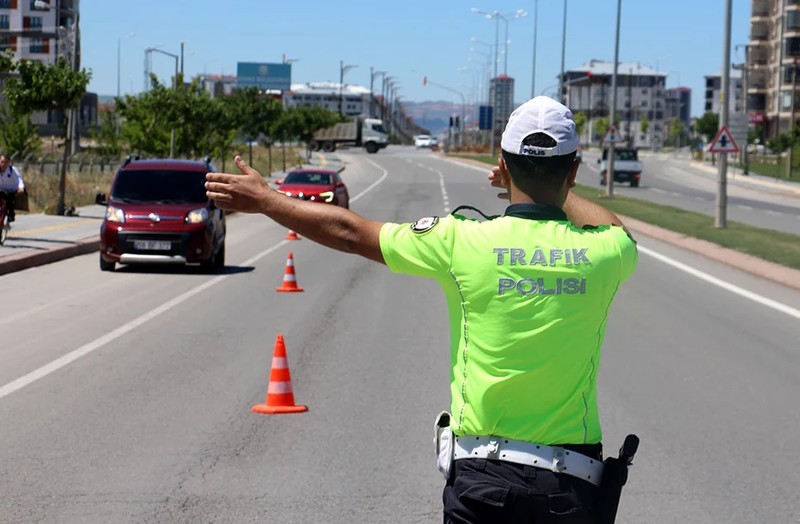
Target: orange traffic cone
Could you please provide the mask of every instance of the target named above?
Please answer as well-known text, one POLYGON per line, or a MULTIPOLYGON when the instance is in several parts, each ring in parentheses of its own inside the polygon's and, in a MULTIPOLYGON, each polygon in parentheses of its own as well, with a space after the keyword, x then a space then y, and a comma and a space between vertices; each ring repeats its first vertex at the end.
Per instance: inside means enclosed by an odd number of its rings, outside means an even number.
POLYGON ((294 231, 290 230, 289 230, 284 240, 301 240, 300 238, 294 231))
POLYGON ((297 285, 295 272, 293 254, 290 252, 287 259, 282 287, 275 289, 279 292, 301 292, 305 291, 297 285))
POLYGON ((307 411, 307 405, 295 405, 290 374, 283 335, 277 334, 271 368, 270 378, 265 403, 256 405, 251 408, 251 412, 262 414, 296 413, 307 411))

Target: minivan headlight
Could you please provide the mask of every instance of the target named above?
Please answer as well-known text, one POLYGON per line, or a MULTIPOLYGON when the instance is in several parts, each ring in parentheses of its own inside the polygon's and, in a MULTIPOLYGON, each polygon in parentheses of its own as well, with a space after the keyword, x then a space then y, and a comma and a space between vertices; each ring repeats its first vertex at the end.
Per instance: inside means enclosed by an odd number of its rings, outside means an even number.
POLYGON ((121 223, 125 223, 125 214, 123 210, 112 206, 108 206, 106 210, 106 221, 110 222, 121 223))
POLYGON ((201 223, 207 221, 209 218, 208 210, 205 208, 201 208, 190 211, 185 218, 186 223, 193 224, 201 223))
POLYGON ((333 200, 334 193, 331 191, 327 191, 325 192, 321 192, 319 195, 320 198, 324 200, 324 202, 329 203, 333 200))

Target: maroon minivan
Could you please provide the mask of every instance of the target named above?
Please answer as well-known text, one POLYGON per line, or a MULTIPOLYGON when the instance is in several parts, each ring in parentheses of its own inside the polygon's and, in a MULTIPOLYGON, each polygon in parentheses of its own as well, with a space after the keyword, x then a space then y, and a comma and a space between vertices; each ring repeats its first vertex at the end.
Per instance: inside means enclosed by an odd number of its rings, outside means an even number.
POLYGON ((113 178, 110 195, 98 194, 95 203, 108 206, 100 230, 100 270, 113 272, 116 264, 199 264, 204 270, 215 272, 225 267, 225 238, 226 234, 225 213, 214 205, 208 197, 204 186, 206 173, 217 170, 208 158, 203 161, 171 159, 152 159, 142 160, 130 155, 113 178))

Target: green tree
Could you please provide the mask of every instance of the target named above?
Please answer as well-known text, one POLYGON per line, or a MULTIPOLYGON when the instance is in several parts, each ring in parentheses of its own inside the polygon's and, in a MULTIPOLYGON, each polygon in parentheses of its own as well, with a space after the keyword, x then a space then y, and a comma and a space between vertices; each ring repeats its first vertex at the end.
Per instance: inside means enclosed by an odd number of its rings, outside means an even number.
MULTIPOLYGON (((11 112, 17 115, 29 114, 35 111, 55 110, 65 115, 63 129, 65 141, 64 154, 59 183, 59 200, 56 207, 56 214, 64 214, 66 210, 65 201, 67 161, 71 150, 73 138, 69 132, 72 126, 67 110, 75 108, 85 93, 91 74, 85 70, 77 71, 61 56, 54 64, 48 64, 38 61, 21 61, 16 64, 17 75, 10 76, 4 80, 3 91, 11 112)), ((0 63, 0 68, 5 66, 0 63)))
POLYGON ((719 114, 711 112, 706 112, 696 121, 695 130, 697 133, 703 136, 706 142, 710 141, 716 134, 719 130, 719 114))
POLYGON ((41 140, 36 127, 31 124, 30 118, 30 114, 13 114, 5 104, 0 110, 0 145, 7 153, 12 154, 16 153, 23 158, 30 154, 40 151, 41 145, 41 140))
POLYGON ((671 119, 668 134, 671 144, 678 147, 682 146, 682 141, 685 134, 685 129, 680 119, 676 117, 676 118, 671 119))
POLYGON ((298 106, 300 107, 289 108, 286 112, 286 120, 282 123, 285 127, 284 131, 289 131, 289 137, 298 139, 306 144, 307 157, 310 157, 310 143, 313 139, 315 133, 320 130, 330 127, 344 120, 342 116, 322 106, 298 106))
POLYGON ((271 96, 263 94, 255 87, 251 87, 234 91, 232 98, 232 102, 235 108, 240 130, 249 146, 249 162, 252 166, 252 143, 262 135, 268 135, 271 127, 284 111, 282 103, 271 96))
POLYGON ((595 119, 594 120, 594 129, 597 136, 601 137, 605 137, 606 134, 610 126, 610 122, 609 118, 605 117, 600 117, 595 119))
POLYGON ((650 122, 647 116, 643 115, 639 121, 639 125, 641 133, 646 135, 648 131, 650 126, 650 122))
POLYGON ((151 90, 135 96, 127 96, 123 99, 117 100, 119 114, 123 120, 121 129, 122 139, 128 143, 131 149, 140 154, 144 154, 163 157, 170 155, 171 133, 177 119, 177 113, 176 94, 174 90, 162 85, 153 74, 151 90))
POLYGON ((117 111, 106 108, 100 108, 98 116, 98 124, 94 126, 90 130, 90 135, 96 142, 98 151, 101 155, 118 158, 121 156, 124 147, 118 124, 118 115, 117 111))
POLYGON ((588 117, 585 112, 579 112, 575 114, 573 118, 576 126, 576 131, 579 137, 582 136, 585 127, 588 121, 588 117))

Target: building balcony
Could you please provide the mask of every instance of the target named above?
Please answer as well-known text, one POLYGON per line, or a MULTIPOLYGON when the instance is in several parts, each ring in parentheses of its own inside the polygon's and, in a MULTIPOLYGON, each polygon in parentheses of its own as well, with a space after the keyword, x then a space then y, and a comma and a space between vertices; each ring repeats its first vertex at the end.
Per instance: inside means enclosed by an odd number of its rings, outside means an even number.
POLYGON ((772 16, 772 2, 769 0, 754 0, 752 3, 751 19, 756 20, 769 20, 772 16))

